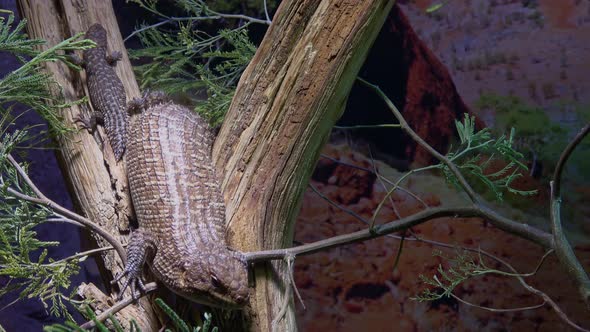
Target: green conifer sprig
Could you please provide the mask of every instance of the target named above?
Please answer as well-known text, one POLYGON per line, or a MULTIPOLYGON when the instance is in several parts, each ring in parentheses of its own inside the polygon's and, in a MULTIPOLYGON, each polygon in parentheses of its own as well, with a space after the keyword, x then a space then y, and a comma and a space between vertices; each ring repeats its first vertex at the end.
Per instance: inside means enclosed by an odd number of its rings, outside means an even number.
POLYGON ((63 97, 61 88, 51 75, 43 72, 41 67, 43 63, 61 61, 73 69, 80 70, 79 66, 71 62, 66 52, 77 50, 82 50, 94 47, 95 43, 89 40, 81 40, 82 33, 76 35, 61 42, 56 45, 45 50, 39 50, 40 46, 45 44, 44 40, 30 39, 22 32, 27 21, 23 20, 13 29, 14 15, 10 14, 8 18, 0 17, 0 51, 5 51, 14 54, 23 63, 21 67, 11 72, 0 79, 0 113, 7 114, 10 110, 10 104, 15 102, 27 105, 37 112, 48 122, 51 132, 58 135, 73 130, 64 125, 59 115, 59 110, 70 107, 75 104, 85 102, 85 100, 66 102, 63 97), (32 57, 27 62, 26 57, 32 57))
MULTIPOLYGON (((9 154, 16 154, 15 148, 31 143, 32 137, 27 134, 29 127, 24 130, 15 130, 10 127, 14 120, 23 113, 13 116, 15 103, 20 103, 31 107, 46 119, 54 133, 60 134, 68 131, 58 116, 58 111, 81 101, 65 102, 61 94, 53 95, 51 91, 60 91, 60 87, 50 75, 42 72, 42 64, 49 62, 61 61, 74 68, 78 68, 66 56, 65 51, 81 50, 96 46, 92 41, 80 40, 81 33, 45 50, 37 49, 46 42, 36 39, 30 39, 23 32, 26 19, 14 26, 14 15, 10 12, 7 17, 0 17, 0 50, 13 54, 23 65, 0 79, 0 274, 9 280, 0 290, 0 297, 12 291, 19 291, 19 298, 37 298, 52 315, 71 318, 67 308, 68 296, 64 295, 70 287, 70 277, 78 272, 80 258, 67 259, 56 261, 48 257, 48 248, 60 244, 55 241, 42 241, 37 238, 36 227, 47 220, 53 214, 45 207, 18 198, 8 191, 8 187, 23 194, 34 197, 34 192, 20 176, 8 159, 9 154)), ((29 166, 21 162, 21 166, 26 173, 29 166)))
MULTIPOLYGON (((47 256, 49 247, 57 246, 60 242, 52 241, 42 241, 37 238, 36 227, 47 220, 51 213, 45 206, 41 206, 17 198, 8 191, 9 187, 29 196, 34 196, 32 189, 20 179, 19 175, 7 159, 8 154, 12 152, 14 148, 27 138, 26 131, 17 130, 11 133, 1 128, 0 149, 0 202, 0 275, 7 277, 8 281, 0 290, 0 297, 12 291, 19 291, 19 298, 37 298, 53 316, 63 316, 70 318, 63 295, 70 287, 70 277, 79 271, 79 259, 64 260, 56 261, 47 256)), ((27 172, 27 165, 22 163, 22 168, 27 172)))
POLYGON ((480 256, 478 260, 465 251, 457 250, 455 257, 449 257, 445 255, 439 250, 434 250, 433 255, 445 259, 448 263, 448 267, 443 267, 440 263, 437 269, 437 273, 431 277, 420 275, 419 277, 422 282, 433 287, 425 289, 419 294, 411 299, 423 302, 439 300, 445 297, 450 297, 454 289, 459 285, 468 279, 477 276, 490 273, 494 273, 496 270, 490 269, 485 266, 480 256))
MULTIPOLYGON (((528 196, 536 194, 537 190, 520 190, 512 187, 513 181, 522 176, 522 171, 527 171, 527 167, 521 160, 525 157, 513 148, 514 136, 514 128, 509 135, 503 135, 494 139, 488 127, 476 132, 474 117, 466 114, 462 122, 456 120, 456 128, 460 141, 460 145, 455 151, 452 147, 447 155, 448 159, 457 165, 459 169, 478 180, 491 190, 498 201, 503 201, 503 193, 507 191, 522 196, 528 196), (490 167, 495 160, 501 160, 506 163, 502 168, 496 171, 490 171, 490 167)), ((459 183, 454 175, 445 165, 441 164, 440 166, 447 181, 459 187, 459 183)))
POLYGON ((212 126, 220 125, 232 99, 239 78, 256 51, 256 47, 249 40, 247 30, 249 22, 232 29, 223 29, 212 35, 198 28, 197 21, 213 13, 203 1, 190 1, 184 0, 177 3, 190 17, 179 17, 171 18, 159 12, 154 1, 134 1, 144 8, 168 20, 173 20, 178 26, 177 30, 161 30, 152 26, 143 25, 138 30, 140 40, 144 48, 129 52, 132 59, 150 59, 149 63, 136 66, 134 68, 142 89, 155 89, 162 90, 169 94, 188 99, 187 102, 195 106, 195 110, 209 120, 212 126))
MULTIPOLYGON (((204 314, 204 319, 200 325, 196 326, 191 326, 179 317, 180 316, 160 298, 156 298, 155 301, 171 320, 173 325, 176 327, 175 331, 188 332, 218 332, 218 328, 212 325, 212 315, 206 311, 204 314)), ((110 324, 106 324, 97 320, 96 315, 88 305, 84 305, 80 309, 86 318, 95 322, 97 330, 106 332, 110 331, 121 332, 125 331, 122 324, 116 317, 112 316, 109 317, 110 324)), ((72 320, 68 320, 63 324, 54 324, 50 326, 46 326, 44 329, 45 332, 86 332, 87 330, 82 328, 72 320)), ((134 319, 129 322, 129 331, 136 332, 140 332, 142 331, 137 325, 134 319)), ((164 331, 172 331, 171 329, 167 329, 164 331)))
POLYGON ((11 53, 19 58, 22 62, 26 62, 22 55, 30 56, 34 56, 38 54, 36 47, 45 43, 43 40, 26 38, 26 35, 22 33, 26 24, 26 19, 21 20, 16 27, 12 28, 12 23, 13 25, 15 16, 11 14, 7 17, 0 17, 0 50, 11 53))

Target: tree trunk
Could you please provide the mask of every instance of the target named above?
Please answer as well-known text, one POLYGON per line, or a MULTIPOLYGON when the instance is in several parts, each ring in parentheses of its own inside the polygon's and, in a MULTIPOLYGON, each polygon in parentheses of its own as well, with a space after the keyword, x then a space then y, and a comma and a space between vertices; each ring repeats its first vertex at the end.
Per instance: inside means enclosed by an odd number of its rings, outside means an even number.
MULTIPOLYGON (((343 110, 348 94, 357 74, 393 3, 391 0, 301 0, 282 2, 264 39, 251 63, 243 74, 214 148, 214 160, 223 180, 224 194, 227 206, 228 239, 233 246, 244 251, 280 248, 292 245, 293 229, 303 192, 307 185, 320 151, 333 125, 343 110)), ((249 316, 252 331, 296 331, 293 297, 285 301, 284 297, 289 294, 288 272, 283 262, 257 266, 255 270, 256 287, 251 297, 249 316), (286 312, 282 315, 283 303, 289 303, 286 312)))
MULTIPOLYGON (((104 146, 105 156, 94 138, 84 129, 56 140, 60 148, 58 155, 62 169, 78 210, 122 241, 129 230, 129 221, 133 216, 126 175, 122 161, 117 163, 102 127, 97 132, 104 146)), ((46 48, 87 29, 92 24, 98 22, 104 26, 108 34, 109 50, 125 50, 114 13, 110 1, 95 0, 89 1, 74 1, 18 0, 20 15, 28 20, 27 29, 30 37, 47 40, 46 48)), ((61 63, 47 63, 46 69, 62 87, 66 100, 76 100, 88 94, 84 72, 77 73, 61 63)), ((149 301, 145 298, 140 301, 140 306, 130 306, 120 313, 119 318, 124 322, 133 317, 144 331, 157 330, 157 322, 149 301)), ((126 52, 122 52, 123 58, 116 67, 117 73, 123 82, 128 98, 139 96, 139 90, 126 52)), ((122 262, 113 250, 102 256, 101 273, 105 286, 109 287, 114 274, 122 270, 122 262)), ((68 126, 75 127, 74 119, 78 116, 86 117, 91 113, 89 104, 83 104, 63 111, 61 115, 68 126)), ((95 286, 91 285, 81 288, 87 290, 84 295, 96 299, 99 303, 96 309, 104 309, 107 305, 100 300, 108 298, 95 295, 101 293, 95 286)), ((96 234, 91 234, 99 247, 110 246, 107 242, 96 234)))
MULTIPOLYGON (((245 251, 286 247, 292 244, 293 226, 302 196, 322 146, 332 126, 342 112, 350 89, 373 41, 377 35, 392 5, 394 0, 300 0, 282 2, 268 31, 253 60, 243 75, 214 148, 214 158, 223 180, 224 193, 227 206, 228 237, 233 246, 245 251)), ((85 130, 59 140, 62 166, 79 208, 84 214, 114 234, 120 235, 127 230, 127 223, 132 214, 123 163, 116 163, 103 131, 98 129, 106 150, 104 161, 100 148, 85 130)), ((110 3, 98 0, 84 2, 70 1, 19 0, 21 14, 29 19, 28 29, 31 37, 46 39, 52 45, 98 22, 108 30, 110 50, 125 50, 110 3)), ((251 330, 268 331, 273 327, 272 321, 277 320, 273 330, 287 331, 296 330, 292 297, 283 303, 290 287, 284 264, 269 264, 255 268, 256 287, 251 297, 249 316, 251 330), (285 315, 278 315, 284 307, 285 315)), ((63 87, 67 99, 74 100, 86 94, 84 73, 78 74, 59 64, 48 64, 47 68, 63 87)), ((117 68, 117 73, 124 83, 129 98, 138 96, 139 92, 125 52, 117 68)), ((155 315, 145 299, 141 304, 142 311, 131 314, 145 331, 157 330, 155 315)), ((106 280, 123 267, 114 253, 105 255, 106 280)), ((73 119, 81 113, 88 114, 84 107, 74 107, 62 114, 66 122, 73 126, 73 119)), ((95 238, 100 246, 106 245, 102 239, 95 238)))

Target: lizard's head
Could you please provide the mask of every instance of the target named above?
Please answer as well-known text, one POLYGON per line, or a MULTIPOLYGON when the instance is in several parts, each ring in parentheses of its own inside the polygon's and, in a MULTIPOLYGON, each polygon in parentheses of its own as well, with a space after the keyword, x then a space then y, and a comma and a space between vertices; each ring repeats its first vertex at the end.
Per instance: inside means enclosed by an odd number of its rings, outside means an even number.
POLYGON ((224 246, 213 249, 207 253, 202 253, 197 257, 191 257, 189 261, 184 264, 183 273, 183 289, 188 289, 190 294, 180 294, 196 302, 216 307, 231 308, 239 308, 246 304, 249 294, 247 270, 247 266, 241 253, 230 250, 224 246))
POLYGON ((100 24, 96 23, 89 27, 86 33, 85 37, 92 40, 96 43, 98 47, 105 47, 106 49, 107 39, 107 33, 106 31, 100 24))

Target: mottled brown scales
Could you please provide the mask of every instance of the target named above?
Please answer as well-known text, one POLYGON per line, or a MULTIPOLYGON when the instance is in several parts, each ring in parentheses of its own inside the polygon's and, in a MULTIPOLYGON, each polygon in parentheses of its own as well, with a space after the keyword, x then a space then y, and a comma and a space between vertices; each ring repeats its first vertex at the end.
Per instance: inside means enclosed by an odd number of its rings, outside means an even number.
POLYGON ((103 123, 110 144, 112 148, 117 161, 121 159, 125 150, 126 142, 127 113, 126 110, 126 97, 125 90, 121 81, 114 70, 114 66, 121 56, 120 53, 115 52, 112 54, 107 55, 107 37, 106 30, 99 24, 94 24, 88 30, 85 37, 94 41, 98 45, 94 48, 83 51, 83 64, 87 74, 87 83, 91 102, 96 113, 95 118, 103 123))
POLYGON ((130 124, 126 163, 132 197, 140 228, 132 234, 128 254, 129 262, 125 271, 131 283, 139 282, 142 262, 146 259, 158 280, 176 293, 200 303, 223 307, 236 307, 244 304, 248 296, 246 264, 241 253, 228 249, 225 239, 225 209, 219 183, 211 158, 213 136, 206 121, 186 108, 169 102, 158 102, 148 98, 138 105, 139 114, 133 116, 130 124))

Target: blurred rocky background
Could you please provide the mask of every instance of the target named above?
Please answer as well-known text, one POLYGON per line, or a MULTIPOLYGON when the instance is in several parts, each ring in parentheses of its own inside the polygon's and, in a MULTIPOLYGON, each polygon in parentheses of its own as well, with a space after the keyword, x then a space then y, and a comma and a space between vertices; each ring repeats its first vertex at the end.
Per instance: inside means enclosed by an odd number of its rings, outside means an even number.
MULTIPOLYGON (((590 59, 590 2, 577 0, 451 0, 434 13, 425 12, 434 3, 429 0, 405 0, 396 5, 390 14, 359 76, 380 86, 402 112, 414 130, 439 151, 444 152, 456 141, 454 123, 467 113, 475 116, 478 128, 489 127, 498 135, 516 127, 518 146, 525 154, 530 170, 517 184, 520 189, 537 189, 540 193, 530 198, 507 196, 504 203, 493 205, 503 214, 541 228, 548 228, 548 181, 557 157, 575 130, 590 119, 589 71, 590 59)), ((503 330, 542 331, 568 330, 566 325, 549 306, 524 311, 492 312, 461 303, 453 298, 426 303, 411 299, 427 287, 418 276, 433 277, 440 265, 448 268, 449 260, 432 254, 438 249, 450 257, 456 256, 458 251, 422 242, 405 240, 398 264, 399 238, 386 237, 297 258, 295 276, 306 310, 297 302, 298 323, 301 331, 499 331, 503 330)), ((372 173, 350 167, 354 165, 375 171, 394 181, 410 169, 432 163, 432 157, 396 128, 335 129, 316 166, 311 185, 330 200, 368 220, 389 188, 372 173)), ((537 246, 493 228, 482 220, 441 218, 414 228, 407 235, 447 244, 485 250, 507 261, 523 274, 533 271, 544 252, 537 246)), ((588 169, 590 144, 583 144, 574 156, 566 177, 564 216, 568 237, 576 245, 576 253, 584 266, 590 266, 590 246, 588 169)), ((395 220, 429 207, 458 205, 464 198, 438 174, 423 173, 411 176, 402 184, 410 193, 397 191, 379 213, 377 223, 395 220)), ((333 206, 310 188, 306 191, 295 229, 295 243, 306 243, 368 227, 352 215, 333 206)), ((482 276, 457 286, 455 296, 478 305, 502 309, 531 306, 542 303, 541 299, 530 294, 514 278, 482 276)), ((536 275, 526 279, 531 285, 547 292, 569 316, 585 327, 590 327, 590 319, 571 282, 564 275, 551 255, 536 275)), ((396 123, 380 97, 357 83, 351 93, 347 109, 338 125, 345 126, 396 123)), ((48 196, 65 206, 72 207, 52 150, 41 150, 30 153, 31 177, 48 196)), ((0 324, 10 331, 21 329, 37 331, 51 320, 39 302, 29 300, 4 307, 16 298, 0 299, 0 324)), ((51 224, 38 230, 42 238, 63 242, 51 255, 58 259, 80 250, 80 236, 77 228, 51 224)), ((129 35, 143 15, 136 7, 121 0, 114 2, 123 36, 129 35)), ((78 281, 97 278, 95 267, 90 260, 78 277, 78 281)), ((2 76, 19 65, 1 54, 2 76)), ((30 112, 21 119, 21 125, 40 122, 39 118, 30 112)), ((0 8, 16 10, 14 1, 0 0, 0 8)), ((253 40, 261 39, 265 31, 253 30, 253 40)), ((505 268, 487 261, 494 268, 505 268)))

